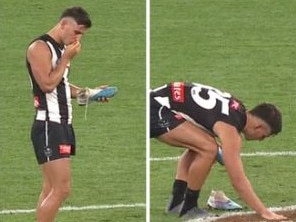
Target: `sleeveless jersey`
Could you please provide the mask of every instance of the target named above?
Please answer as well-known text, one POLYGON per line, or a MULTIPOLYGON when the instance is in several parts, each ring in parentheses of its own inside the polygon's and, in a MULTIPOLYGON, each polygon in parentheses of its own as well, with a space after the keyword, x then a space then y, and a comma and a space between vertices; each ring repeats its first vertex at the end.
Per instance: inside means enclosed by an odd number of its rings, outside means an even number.
MULTIPOLYGON (((58 85, 52 92, 48 93, 44 93, 40 88, 33 75, 30 63, 29 63, 28 59, 26 61, 32 88, 34 99, 34 106, 36 110, 36 120, 46 121, 46 120, 59 123, 63 123, 72 124, 72 116, 71 93, 70 86, 68 81, 68 77, 70 65, 65 69, 62 80, 58 85)), ((64 51, 64 47, 62 47, 52 38, 46 34, 35 39, 33 42, 39 40, 44 41, 48 46, 51 52, 52 56, 52 68, 54 69, 57 65, 64 51)))
POLYGON ((222 121, 235 127, 240 132, 242 131, 246 123, 246 110, 243 104, 229 93, 221 91, 210 86, 194 83, 174 82, 152 90, 151 95, 155 100, 163 106, 165 106, 174 112, 180 114, 180 115, 205 129, 214 135, 213 128, 214 124, 218 121, 222 121))

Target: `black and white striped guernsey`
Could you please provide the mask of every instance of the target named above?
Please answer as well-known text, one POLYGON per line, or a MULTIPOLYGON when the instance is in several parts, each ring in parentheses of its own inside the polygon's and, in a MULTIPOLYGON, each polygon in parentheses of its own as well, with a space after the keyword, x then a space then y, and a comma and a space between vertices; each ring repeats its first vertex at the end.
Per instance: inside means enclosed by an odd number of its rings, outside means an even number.
MULTIPOLYGON (((43 93, 36 81, 32 72, 31 66, 27 58, 27 66, 29 73, 34 99, 34 106, 36 110, 36 120, 46 121, 46 120, 59 123, 63 123, 72 124, 72 116, 71 93, 70 86, 68 80, 70 65, 69 63, 67 67, 64 72, 62 80, 58 85, 52 92, 48 93, 43 93)), ((52 66, 54 69, 57 65, 64 51, 64 47, 60 45, 52 38, 46 34, 35 39, 33 42, 40 40, 45 42, 48 46, 51 52, 52 56, 52 66)))

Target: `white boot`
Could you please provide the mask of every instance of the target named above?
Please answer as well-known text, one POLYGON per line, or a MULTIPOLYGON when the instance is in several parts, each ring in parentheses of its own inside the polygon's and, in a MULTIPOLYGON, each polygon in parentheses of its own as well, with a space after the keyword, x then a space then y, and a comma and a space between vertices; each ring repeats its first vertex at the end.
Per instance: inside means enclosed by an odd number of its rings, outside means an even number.
POLYGON ((224 192, 222 191, 218 191, 212 190, 211 193, 210 197, 208 198, 207 205, 211 208, 221 210, 242 210, 242 206, 238 204, 226 196, 224 192))

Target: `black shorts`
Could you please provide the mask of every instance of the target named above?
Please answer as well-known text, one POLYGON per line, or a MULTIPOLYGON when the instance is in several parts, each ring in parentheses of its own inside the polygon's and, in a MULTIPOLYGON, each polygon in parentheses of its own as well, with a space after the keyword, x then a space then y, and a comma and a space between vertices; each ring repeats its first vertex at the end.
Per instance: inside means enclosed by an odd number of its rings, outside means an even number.
POLYGON ((165 106, 163 106, 156 101, 151 95, 150 97, 150 138, 155 138, 175 128, 179 125, 186 121, 183 117, 178 114, 174 113, 174 112, 165 106))
POLYGON ((53 122, 48 121, 44 121, 34 120, 31 130, 31 138, 35 152, 36 157, 39 164, 43 164, 43 163, 62 158, 68 158, 72 155, 75 155, 75 136, 74 131, 72 125, 66 124, 61 124, 53 122))

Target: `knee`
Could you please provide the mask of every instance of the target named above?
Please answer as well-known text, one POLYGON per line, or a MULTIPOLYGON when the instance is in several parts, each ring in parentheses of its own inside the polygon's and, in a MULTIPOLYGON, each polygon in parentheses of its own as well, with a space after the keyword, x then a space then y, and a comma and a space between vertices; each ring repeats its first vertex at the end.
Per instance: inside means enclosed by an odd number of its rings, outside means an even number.
POLYGON ((63 200, 70 196, 71 190, 70 184, 66 183, 68 184, 64 184, 55 188, 55 192, 58 196, 59 198, 63 200))
POLYGON ((61 190, 62 195, 64 199, 68 197, 68 195, 69 197, 71 193, 71 189, 70 184, 63 186, 61 190))
POLYGON ((45 197, 49 195, 52 189, 51 185, 47 183, 44 183, 42 187, 42 193, 45 197))
POLYGON ((206 147, 207 148, 203 150, 202 155, 203 157, 208 159, 209 160, 214 162, 217 154, 217 147, 218 147, 216 143, 217 142, 209 142, 206 147))

